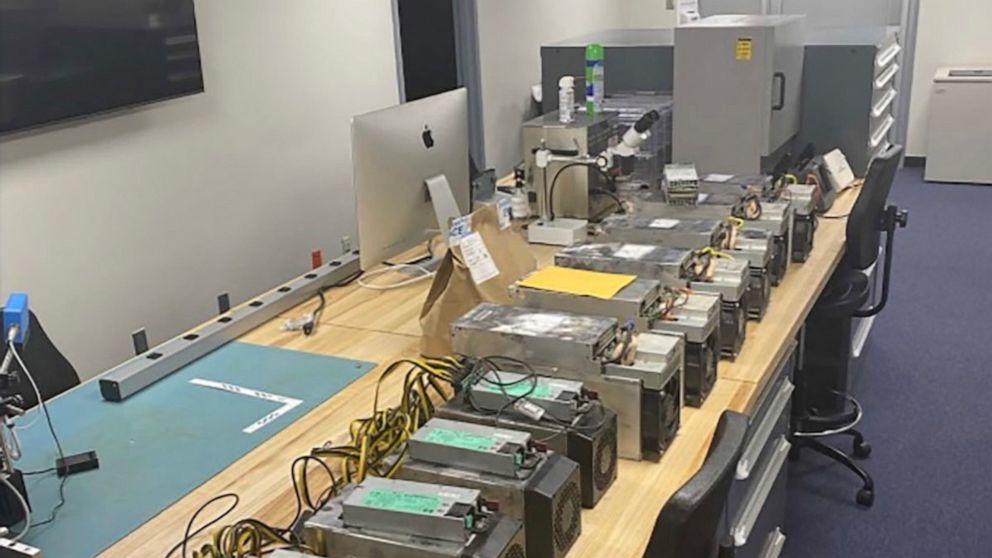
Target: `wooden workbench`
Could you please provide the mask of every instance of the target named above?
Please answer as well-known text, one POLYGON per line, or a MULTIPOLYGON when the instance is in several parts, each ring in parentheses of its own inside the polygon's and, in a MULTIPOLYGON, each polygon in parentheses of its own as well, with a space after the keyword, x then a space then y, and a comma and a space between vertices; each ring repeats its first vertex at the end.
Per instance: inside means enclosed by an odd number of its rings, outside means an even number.
MULTIPOLYGON (((224 492, 239 493, 242 505, 224 523, 249 515, 276 525, 286 525, 295 512, 295 499, 290 482, 289 462, 329 440, 344 442, 351 419, 369 414, 375 381, 384 367, 399 358, 418 354, 420 330, 418 316, 429 285, 427 281, 394 291, 371 291, 354 285, 328 291, 328 303, 316 333, 310 337, 279 330, 284 318, 308 312, 313 303, 306 303, 245 335, 240 341, 377 362, 378 367, 238 461, 100 555, 106 557, 162 556, 180 539, 192 513, 209 499, 224 492)), ((719 417, 725 409, 744 410, 753 402, 791 341, 840 260, 844 247, 846 220, 821 220, 813 253, 805 264, 793 264, 782 284, 774 289, 768 312, 760 324, 750 322, 745 347, 735 362, 721 361, 717 385, 701 409, 684 409, 683 425, 676 440, 660 463, 621 461, 617 481, 594 510, 583 510, 583 534, 569 554, 569 558, 642 556, 657 515, 664 503, 701 465, 719 417)), ((839 197, 831 213, 844 215, 853 204, 857 192, 847 192, 839 197)), ((398 400, 400 377, 384 383, 384 402, 394 402, 398 400)), ((556 250, 535 246, 538 262, 547 265, 556 250)), ((202 517, 209 520, 219 509, 205 511, 202 517)))

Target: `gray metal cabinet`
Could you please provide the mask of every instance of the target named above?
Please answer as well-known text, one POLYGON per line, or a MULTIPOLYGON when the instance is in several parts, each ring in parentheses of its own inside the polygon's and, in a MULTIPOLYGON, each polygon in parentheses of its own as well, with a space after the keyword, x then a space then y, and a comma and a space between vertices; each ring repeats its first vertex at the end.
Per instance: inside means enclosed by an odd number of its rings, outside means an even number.
POLYGON ((621 93, 646 92, 669 92, 673 91, 674 34, 672 29, 615 29, 595 32, 565 40, 542 45, 541 50, 542 68, 543 112, 547 113, 558 109, 558 81, 564 75, 577 77, 576 100, 582 104, 585 100, 584 76, 585 72, 585 49, 588 44, 597 43, 604 45, 605 91, 608 96, 621 93))
POLYGON ((738 464, 727 511, 728 524, 724 527, 735 547, 735 556, 742 558, 775 558, 779 556, 785 543, 785 536, 782 532, 786 518, 788 454, 791 448, 788 438, 790 421, 791 397, 794 390, 791 378, 796 362, 796 346, 795 342, 777 366, 776 372, 766 385, 754 406, 746 411, 750 418, 745 446, 738 464))
POLYGON ((802 124, 796 147, 799 151, 811 142, 820 153, 839 148, 845 153, 856 175, 864 176, 871 158, 888 146, 897 120, 900 77, 899 55, 901 49, 897 27, 865 27, 861 28, 823 28, 810 30, 807 37, 803 83, 802 124))
POLYGON ((768 161, 798 132, 800 120, 800 101, 804 48, 804 18, 800 16, 767 16, 725 15, 706 18, 675 30, 674 130, 674 161, 693 163, 704 173, 757 174, 770 165, 768 161))

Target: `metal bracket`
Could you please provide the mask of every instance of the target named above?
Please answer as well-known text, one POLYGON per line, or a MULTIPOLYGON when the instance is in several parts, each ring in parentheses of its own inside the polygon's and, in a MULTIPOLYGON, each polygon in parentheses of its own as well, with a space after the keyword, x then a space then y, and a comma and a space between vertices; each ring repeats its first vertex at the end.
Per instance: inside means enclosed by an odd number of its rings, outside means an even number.
POLYGON ((358 252, 355 251, 295 279, 263 295, 190 333, 172 339, 155 347, 149 352, 145 341, 145 349, 135 357, 106 372, 99 380, 101 392, 105 400, 120 402, 155 382, 213 351, 315 295, 319 291, 342 282, 360 272, 358 252))

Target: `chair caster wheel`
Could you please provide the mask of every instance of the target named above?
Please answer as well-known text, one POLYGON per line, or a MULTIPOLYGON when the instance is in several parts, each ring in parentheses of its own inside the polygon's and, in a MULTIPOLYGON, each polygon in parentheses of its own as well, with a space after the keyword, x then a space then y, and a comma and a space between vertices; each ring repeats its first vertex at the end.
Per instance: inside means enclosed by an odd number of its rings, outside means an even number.
POLYGON ((874 501, 874 491, 870 489, 862 489, 857 492, 856 499, 857 504, 866 508, 872 508, 874 501))
POLYGON ((861 459, 867 458, 871 455, 872 451, 872 446, 867 442, 860 442, 862 443, 855 442, 853 446, 853 453, 854 457, 861 459))

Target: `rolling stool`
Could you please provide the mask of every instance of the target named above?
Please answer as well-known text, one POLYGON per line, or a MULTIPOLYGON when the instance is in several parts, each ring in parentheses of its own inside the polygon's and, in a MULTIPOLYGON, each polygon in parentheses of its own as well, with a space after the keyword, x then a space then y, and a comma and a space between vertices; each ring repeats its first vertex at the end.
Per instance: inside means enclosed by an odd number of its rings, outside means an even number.
POLYGON ((857 427, 862 417, 862 407, 848 392, 854 318, 864 318, 879 315, 888 301, 895 229, 907 226, 908 212, 886 204, 902 153, 902 146, 890 146, 872 161, 861 194, 849 216, 846 229, 847 249, 843 263, 834 274, 811 312, 804 329, 800 364, 796 372, 792 422, 793 459, 798 459, 801 448, 808 448, 840 463, 861 478, 863 485, 856 495, 856 503, 869 508, 874 504, 874 483, 870 474, 856 463, 852 457, 822 441, 826 437, 840 435, 853 437, 853 458, 864 459, 871 455, 871 447, 857 427), (883 230, 886 234, 881 296, 878 302, 868 307, 872 288, 866 271, 878 261, 880 237, 883 230))

